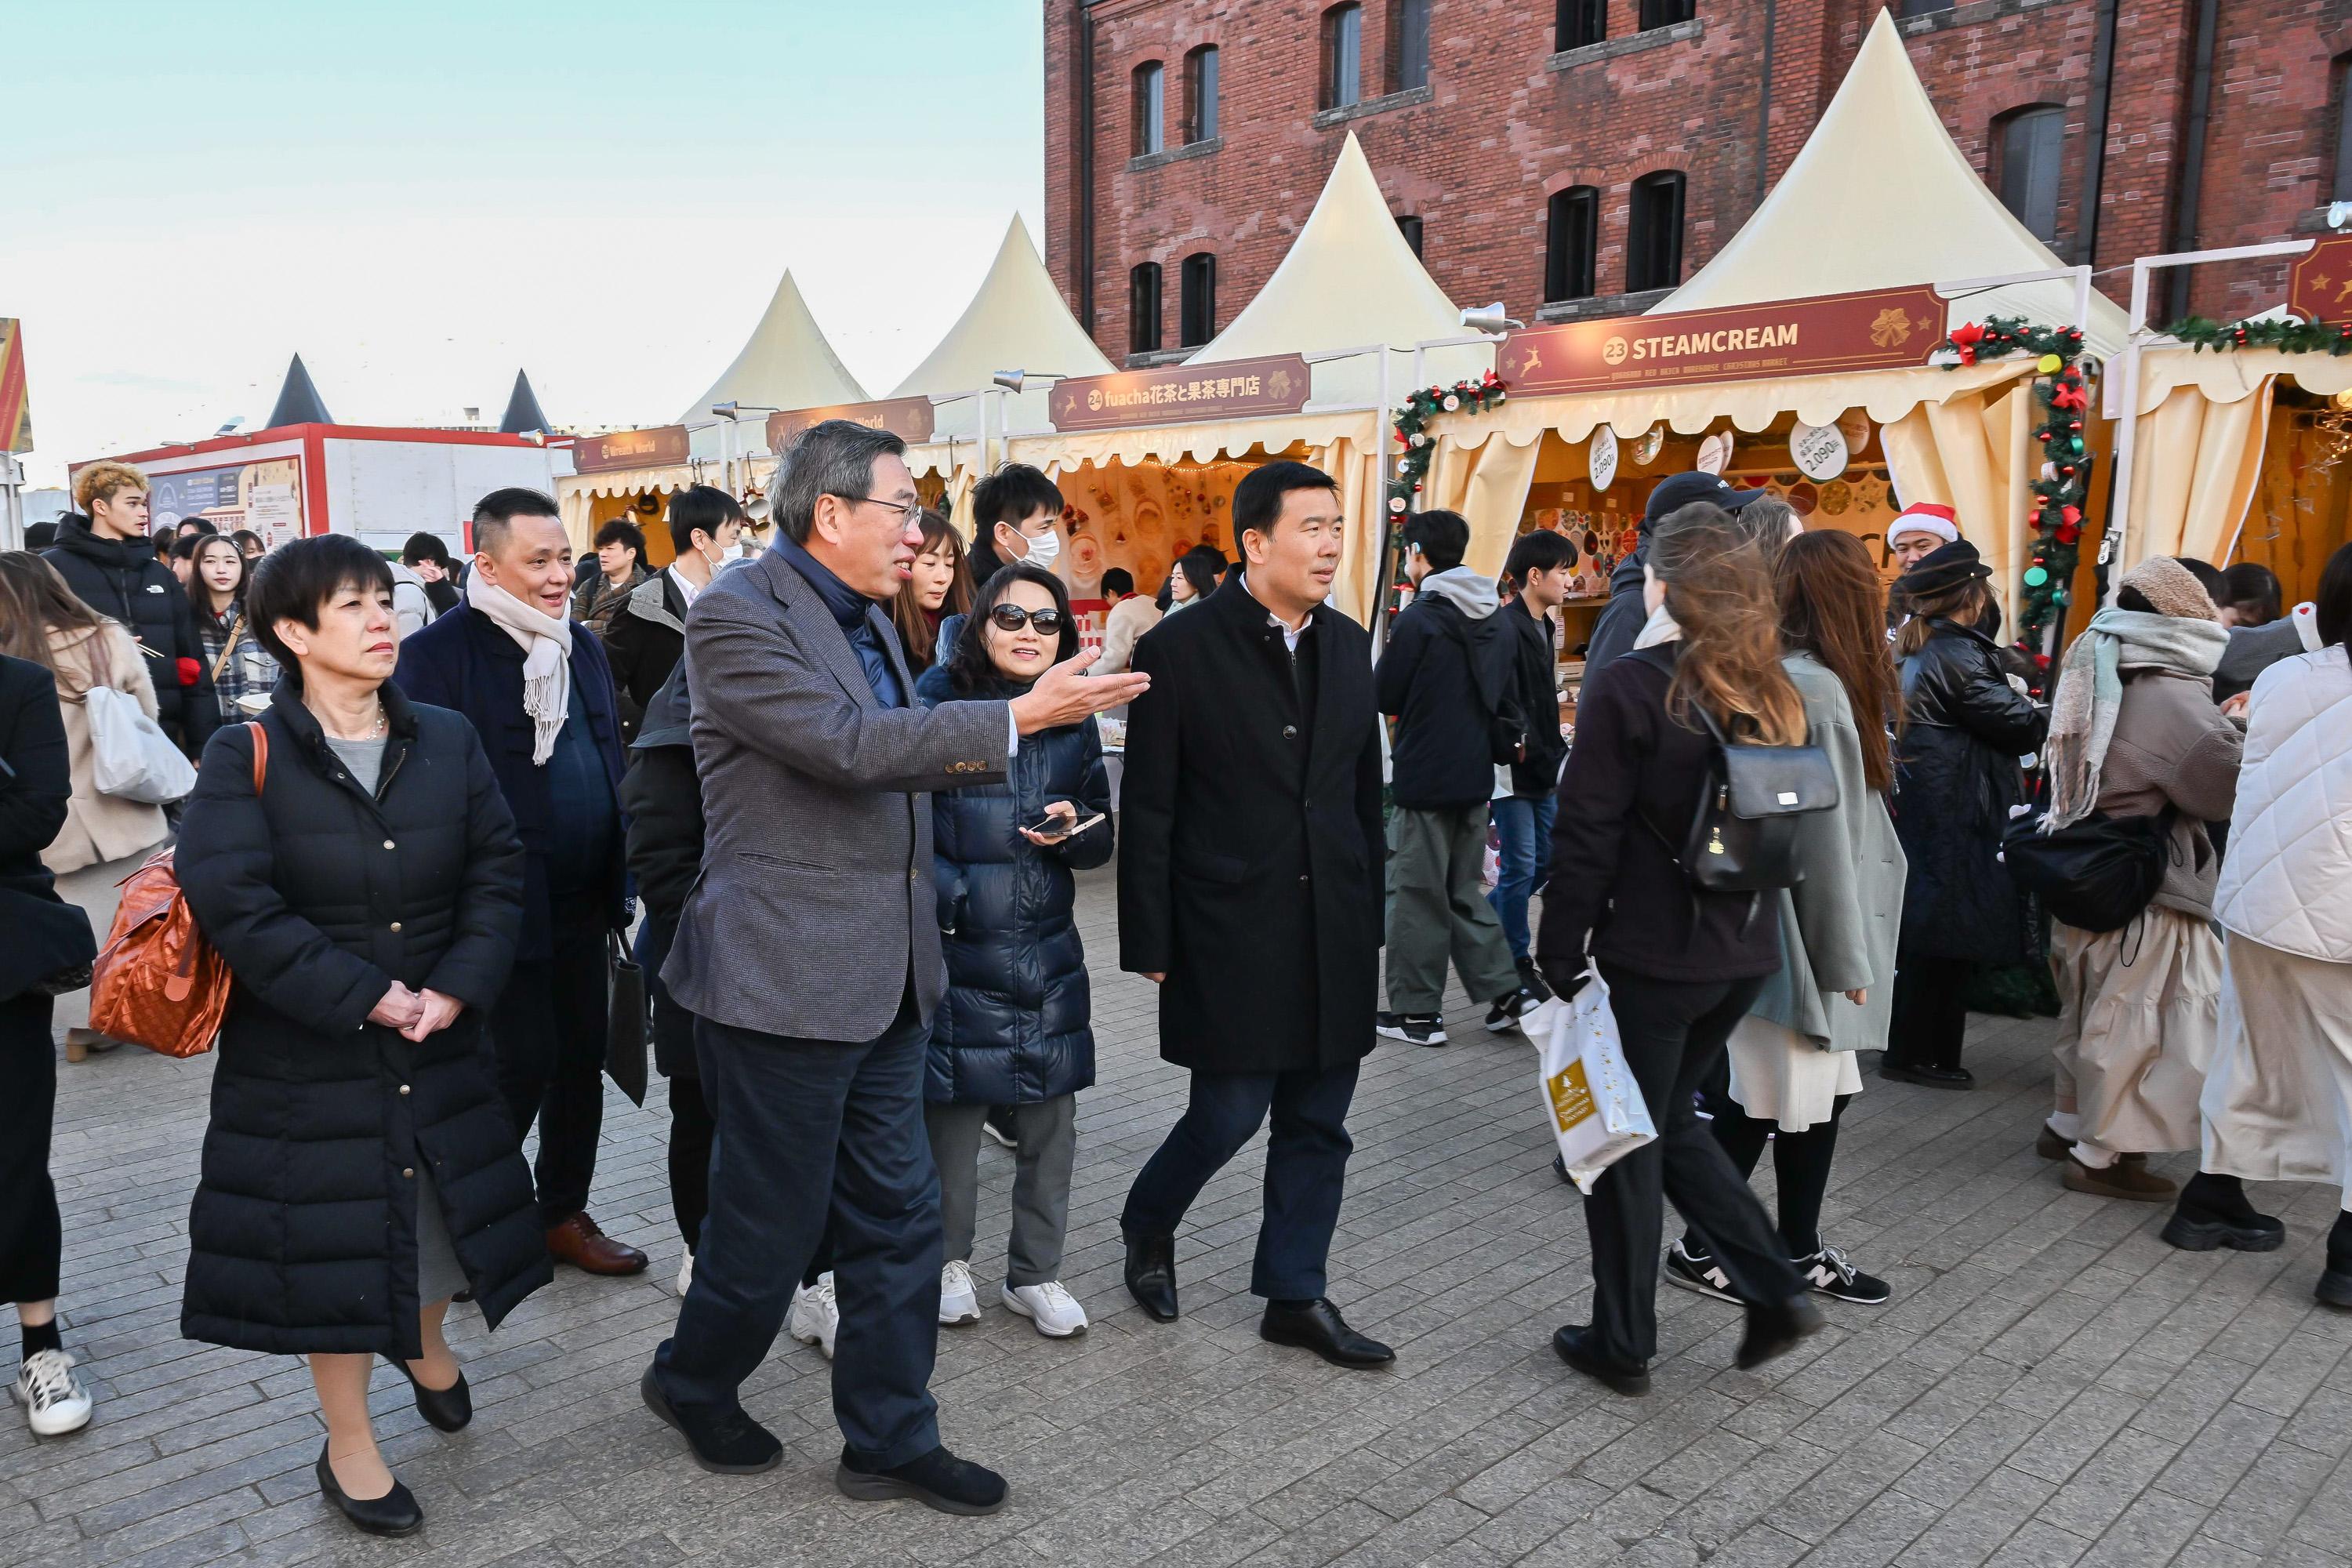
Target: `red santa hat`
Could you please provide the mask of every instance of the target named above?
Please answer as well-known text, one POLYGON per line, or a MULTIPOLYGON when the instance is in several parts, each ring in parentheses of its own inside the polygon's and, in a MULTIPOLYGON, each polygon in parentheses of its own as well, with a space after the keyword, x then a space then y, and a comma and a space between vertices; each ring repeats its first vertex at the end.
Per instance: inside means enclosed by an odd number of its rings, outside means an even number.
POLYGON ((1897 538, 1907 533, 1926 533, 1936 537, 1947 544, 1959 540, 1955 510, 1951 507, 1936 503, 1917 502, 1906 506, 1886 531, 1886 539, 1890 548, 1897 538))

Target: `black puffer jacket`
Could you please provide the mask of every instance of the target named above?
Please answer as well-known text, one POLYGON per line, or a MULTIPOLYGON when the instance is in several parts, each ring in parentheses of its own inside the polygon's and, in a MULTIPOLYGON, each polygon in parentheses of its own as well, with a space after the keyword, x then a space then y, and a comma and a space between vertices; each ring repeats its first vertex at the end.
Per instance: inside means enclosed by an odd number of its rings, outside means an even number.
POLYGON ((656 1065, 667 1077, 699 1078, 693 1039, 693 1016, 674 1001, 661 977, 686 901, 699 873, 707 827, 689 732, 690 708, 686 687, 686 666, 680 661, 646 706, 620 789, 619 801, 628 818, 626 839, 628 866, 646 911, 637 939, 637 960, 645 970, 652 1008, 656 1065))
POLYGON ((1549 616, 1534 617, 1518 603, 1507 601, 1496 616, 1512 631, 1515 654, 1515 703, 1520 713, 1523 731, 1522 760, 1511 766, 1512 793, 1520 797, 1547 797, 1554 793, 1569 747, 1559 727, 1552 622, 1549 616))
MULTIPOLYGON (((1023 736, 1005 783, 971 786, 931 795, 937 895, 948 973, 948 992, 933 1020, 925 1098, 947 1103, 1004 1105, 1038 1102, 1090 1087, 1096 1074, 1089 982, 1074 912, 1075 871, 1103 866, 1114 850, 1108 785, 1098 731, 1091 721, 1023 736), (1072 801, 1081 820, 1101 813, 1103 822, 1049 848, 1033 845, 1016 830, 1040 822, 1053 801, 1072 801)), ((917 682, 917 695, 928 707, 962 699, 1002 700, 1019 694, 1010 685, 957 693, 945 666, 935 666, 917 682)))
POLYGON ((417 1167, 429 1169, 459 1261, 490 1325, 551 1277, 529 1171, 500 1094, 484 1019, 508 978, 521 916, 522 852, 488 757, 462 715, 408 702, 386 682, 389 737, 377 794, 365 795, 326 743, 289 670, 263 721, 270 744, 262 796, 251 790, 252 738, 243 724, 223 730, 207 749, 183 820, 176 869, 199 925, 234 973, 193 1209, 182 1324, 188 1338, 271 1353, 362 1352, 412 1359, 418 1354, 417 1167), (394 980, 467 1004, 452 1026, 414 1043, 366 1018, 394 980))
POLYGON ((143 647, 158 706, 158 723, 191 754, 199 754, 221 719, 186 591, 159 560, 150 541, 99 538, 86 516, 70 512, 58 521, 57 544, 43 555, 78 597, 100 614, 122 623, 143 647))
POLYGON ((1982 632, 1938 618, 1926 645, 1901 661, 1906 729, 1897 748, 1891 810, 1909 864, 1899 948, 1903 954, 2003 965, 2023 962, 2033 950, 2029 910, 1997 857, 2011 808, 2025 800, 2020 758, 2039 750, 2047 716, 2005 680, 1992 640, 1982 632))

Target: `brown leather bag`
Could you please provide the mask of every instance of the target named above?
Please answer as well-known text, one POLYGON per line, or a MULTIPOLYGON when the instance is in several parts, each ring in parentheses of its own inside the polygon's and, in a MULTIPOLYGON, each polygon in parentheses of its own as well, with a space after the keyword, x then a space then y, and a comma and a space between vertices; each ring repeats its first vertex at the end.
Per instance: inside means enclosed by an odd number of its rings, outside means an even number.
MULTIPOLYGON (((171 849, 164 849, 129 878, 107 942, 94 963, 89 1027, 173 1058, 191 1058, 212 1048, 225 1017, 232 979, 226 962, 201 933, 175 876, 171 849)), ((248 722, 253 753, 253 790, 257 802, 266 780, 268 740, 261 723, 248 722)))

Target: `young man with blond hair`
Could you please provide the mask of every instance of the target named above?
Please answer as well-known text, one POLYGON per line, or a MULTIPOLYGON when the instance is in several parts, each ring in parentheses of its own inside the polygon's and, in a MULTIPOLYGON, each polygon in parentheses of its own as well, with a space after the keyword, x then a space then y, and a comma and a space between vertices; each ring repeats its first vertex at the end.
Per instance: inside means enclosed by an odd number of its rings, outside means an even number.
POLYGON ((197 755, 219 721, 216 701, 188 597, 169 566, 159 559, 149 536, 149 483, 141 470, 121 462, 103 461, 82 468, 73 478, 75 510, 59 520, 56 544, 43 554, 73 593, 93 610, 125 626, 141 647, 154 689, 160 725, 189 755, 197 755))

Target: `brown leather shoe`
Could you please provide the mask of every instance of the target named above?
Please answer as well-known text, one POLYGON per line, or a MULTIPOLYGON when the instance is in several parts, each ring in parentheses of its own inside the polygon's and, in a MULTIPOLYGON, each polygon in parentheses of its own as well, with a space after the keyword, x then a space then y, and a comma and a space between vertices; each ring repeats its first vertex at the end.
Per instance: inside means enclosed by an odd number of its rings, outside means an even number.
POLYGON ((551 1258, 592 1274, 609 1276, 627 1276, 644 1271, 649 1264, 646 1253, 607 1237, 584 1211, 575 1214, 562 1224, 545 1232, 545 1244, 551 1258))
POLYGON ((2144 1202, 2169 1202, 2178 1191, 2175 1183, 2147 1171, 2145 1154, 2122 1154, 2105 1169, 2094 1169, 2084 1165, 2069 1152, 2063 1172, 2063 1183, 2069 1190, 2109 1198, 2144 1202))

